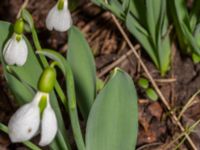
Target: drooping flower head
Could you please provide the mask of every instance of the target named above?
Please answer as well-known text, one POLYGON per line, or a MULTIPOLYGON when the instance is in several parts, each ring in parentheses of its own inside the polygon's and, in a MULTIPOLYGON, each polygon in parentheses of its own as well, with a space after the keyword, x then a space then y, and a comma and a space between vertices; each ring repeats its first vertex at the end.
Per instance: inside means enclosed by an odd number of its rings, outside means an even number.
POLYGON ((27 45, 23 37, 23 33, 24 23, 22 19, 18 19, 15 24, 14 27, 14 32, 11 38, 7 41, 3 50, 3 54, 4 60, 8 65, 12 65, 23 66, 25 63, 27 59, 28 54, 28 50, 27 45))
POLYGON ((66 31, 71 27, 72 23, 72 20, 70 12, 68 9, 68 1, 66 0, 59 0, 57 3, 49 12, 46 19, 46 25, 49 30, 54 30, 52 29, 62 32, 66 31))
POLYGON ((49 92, 51 92, 54 86, 55 82, 56 75, 54 69, 50 67, 49 67, 45 69, 40 78, 38 86, 38 91, 32 101, 18 109, 15 113, 11 118, 8 124, 9 134, 9 136, 12 142, 21 142, 29 140, 35 136, 40 132, 41 136, 39 144, 41 146, 45 146, 51 143, 55 136, 57 132, 57 121, 55 113, 51 106, 50 101, 49 92))

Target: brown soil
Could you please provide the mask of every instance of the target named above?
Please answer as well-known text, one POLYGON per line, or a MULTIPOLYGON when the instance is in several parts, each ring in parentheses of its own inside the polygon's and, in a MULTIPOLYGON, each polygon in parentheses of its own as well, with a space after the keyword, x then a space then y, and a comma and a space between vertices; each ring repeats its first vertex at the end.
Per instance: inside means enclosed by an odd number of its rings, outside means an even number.
MULTIPOLYGON (((108 73, 102 74, 106 67, 128 52, 130 48, 127 45, 116 26, 112 20, 109 12, 101 10, 95 6, 84 2, 78 9, 73 12, 73 16, 74 24, 78 26, 85 35, 92 49, 96 59, 97 72, 101 77, 102 79, 106 79, 108 73)), ((158 85, 167 100, 168 100, 174 111, 178 113, 187 102, 192 95, 200 89, 200 64, 194 64, 188 56, 181 54, 175 41, 172 47, 173 55, 172 59, 171 70, 165 78, 160 77, 159 73, 149 59, 145 54, 143 49, 139 49, 138 52, 141 53, 141 57, 147 66, 154 79, 156 79, 158 85), (159 80, 162 79, 176 79, 172 81, 168 80, 159 80)), ((138 103, 139 107, 139 125, 140 123, 137 147, 139 149, 148 150, 161 149, 172 141, 180 132, 177 127, 169 118, 169 112, 167 112, 164 106, 160 101, 156 102, 152 102, 146 98, 142 90, 136 85, 139 99, 138 103)), ((45 1, 35 0, 30 0, 28 7, 32 14, 37 27, 43 47, 47 46, 50 48, 56 49, 63 53, 67 50, 67 44, 66 46, 67 37, 66 33, 48 32, 45 27, 44 21, 48 11, 56 2, 52 0, 45 1)), ((14 101, 8 89, 1 68, 0 73, 1 77, 0 84, 0 122, 7 123, 12 113, 16 110, 17 106, 14 101)), ((21 0, 0 0, 0 19, 14 22, 18 10, 23 1, 21 0)), ((127 71, 132 77, 136 84, 138 79, 138 78, 145 75, 141 67, 133 55, 129 55, 126 59, 121 62, 118 66, 127 71)), ((199 96, 197 96, 195 105, 189 108, 184 114, 182 122, 185 126, 192 125, 200 116, 200 109, 199 96)), ((7 136, 0 131, 0 150, 13 149, 27 149, 20 144, 11 144, 7 136)), ((200 126, 198 126, 192 136, 193 140, 200 150, 200 126)), ((179 148, 182 149, 190 149, 186 143, 179 148)), ((130 36, 133 43, 137 44, 134 38, 130 36)))

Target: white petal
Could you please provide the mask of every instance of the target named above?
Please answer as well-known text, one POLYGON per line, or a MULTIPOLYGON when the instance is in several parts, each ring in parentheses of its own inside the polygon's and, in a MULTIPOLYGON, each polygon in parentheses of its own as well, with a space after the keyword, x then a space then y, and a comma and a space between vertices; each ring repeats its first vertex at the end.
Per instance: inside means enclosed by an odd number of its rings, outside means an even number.
POLYGON ((29 140, 35 135, 39 128, 40 122, 40 112, 39 107, 31 102, 23 106, 17 110, 17 111, 11 118, 8 125, 9 131, 9 136, 12 142, 21 142, 29 140))
POLYGON ((12 51, 16 44, 15 45, 15 40, 16 39, 13 38, 9 39, 4 48, 3 53, 4 58, 5 62, 9 65, 14 65, 15 63, 15 53, 12 52, 12 51))
POLYGON ((26 43, 24 39, 23 38, 19 41, 18 45, 18 48, 16 49, 17 53, 16 61, 16 65, 21 66, 23 66, 26 62, 28 55, 28 48, 26 43))
POLYGON ((47 17, 46 22, 47 27, 49 30, 53 30, 54 29, 61 32, 67 31, 71 26, 72 24, 72 20, 71 15, 68 9, 68 5, 67 3, 69 2, 65 1, 63 10, 58 10, 57 8, 57 4, 51 9, 47 17))
POLYGON ((20 41, 17 41, 15 36, 13 36, 6 44, 3 51, 4 58, 5 62, 9 65, 13 65, 15 64, 19 66, 20 66, 24 65, 27 59, 28 53, 28 49, 25 41, 22 37, 20 41))
POLYGON ((56 4, 49 12, 46 19, 46 25, 49 30, 53 30, 53 26, 54 22, 53 17, 55 10, 56 12, 57 6, 56 4))
POLYGON ((54 110, 52 108, 49 102, 49 97, 47 100, 47 105, 43 113, 42 119, 41 134, 41 138, 39 144, 40 146, 44 146, 50 144, 53 140, 57 132, 57 121, 54 110))

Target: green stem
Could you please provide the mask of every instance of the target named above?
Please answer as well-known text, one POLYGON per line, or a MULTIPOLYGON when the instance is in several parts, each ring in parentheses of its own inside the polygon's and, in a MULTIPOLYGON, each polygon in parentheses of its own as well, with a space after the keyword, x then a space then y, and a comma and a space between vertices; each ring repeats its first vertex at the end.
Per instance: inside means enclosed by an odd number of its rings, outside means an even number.
MULTIPOLYGON (((67 101, 64 93, 58 82, 56 80, 55 89, 56 91, 61 100, 64 105, 67 104, 67 101)), ((37 33, 34 27, 32 29, 32 35, 35 46, 37 50, 37 51, 41 51, 42 49, 42 48, 39 41, 37 34, 37 33)), ((49 66, 49 65, 45 57, 41 55, 39 56, 41 61, 43 65, 43 67, 45 67, 49 66)))
POLYGON ((76 103, 76 97, 75 93, 74 80, 71 68, 68 62, 66 60, 65 70, 66 68, 66 74, 65 76, 67 80, 66 81, 68 100, 68 107, 71 121, 72 127, 73 132, 74 136, 78 149, 79 150, 85 150, 85 145, 83 139, 81 130, 79 122, 77 110, 76 103))
MULTIPOLYGON (((22 142, 23 144, 32 150, 43 150, 41 149, 36 145, 29 141, 25 141, 27 142, 22 142)), ((0 130, 3 131, 3 132, 8 134, 8 127, 1 123, 0 124, 0 130)))
POLYGON ((81 130, 78 117, 76 101, 75 87, 74 83, 74 79, 72 71, 68 61, 60 54, 53 50, 48 49, 44 49, 41 51, 36 52, 41 55, 44 55, 58 62, 58 65, 59 67, 62 71, 65 77, 66 83, 66 87, 68 99, 68 105, 66 103, 65 106, 66 107, 68 106, 70 119, 72 127, 72 129, 75 141, 78 148, 78 150, 84 150, 86 149, 85 146, 81 130))

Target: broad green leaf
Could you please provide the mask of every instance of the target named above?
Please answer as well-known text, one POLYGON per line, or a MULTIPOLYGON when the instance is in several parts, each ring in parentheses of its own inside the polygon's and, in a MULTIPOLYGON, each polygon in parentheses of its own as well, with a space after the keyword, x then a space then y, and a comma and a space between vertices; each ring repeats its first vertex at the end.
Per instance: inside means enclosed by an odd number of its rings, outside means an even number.
MULTIPOLYGON (((4 63, 3 54, 2 56, 3 47, 5 44, 8 38, 11 36, 12 32, 12 28, 11 24, 3 21, 0 21, 0 34, 1 32, 0 39, 0 58, 6 80, 8 84, 14 95, 20 104, 26 103, 32 100, 32 99, 34 95, 34 91, 29 89, 37 89, 37 83, 42 72, 42 69, 40 65, 28 40, 26 40, 27 46, 28 44, 29 53, 28 58, 26 64, 22 67, 20 67, 10 66, 12 72, 13 71, 15 75, 15 76, 11 75, 7 70, 6 67, 8 66, 4 63)), ((67 141, 67 138, 65 134, 66 132, 63 121, 58 103, 56 97, 54 93, 52 93, 51 96, 51 103, 53 108, 54 108, 57 118, 58 122, 59 130, 61 130, 62 136, 65 140, 63 141, 67 141)), ((56 143, 54 141, 51 146, 52 149, 56 149, 55 148, 56 143)), ((61 138, 59 137, 57 136, 57 138, 61 138)), ((67 146, 66 149, 67 150, 67 146)))
POLYGON ((94 60, 91 49, 90 48, 82 33, 75 27, 73 25, 69 31, 69 36, 68 47, 67 58, 69 62, 72 69, 75 81, 76 92, 77 94, 77 98, 81 112, 86 120, 90 110, 90 109, 94 101, 94 100, 96 93, 96 70, 94 60))
POLYGON ((86 150, 131 150, 135 149, 137 137, 138 125, 138 114, 137 101, 137 97, 134 85, 132 80, 129 75, 119 69, 115 69, 114 73, 97 97, 94 103, 90 112, 87 124, 86 133, 86 150))
POLYGON ((126 25, 128 29, 142 45, 153 61, 157 67, 158 69, 159 67, 159 63, 157 59, 156 53, 153 47, 150 42, 149 37, 149 35, 145 32, 144 32, 145 30, 131 14, 129 13, 127 16, 126 21, 126 25))

